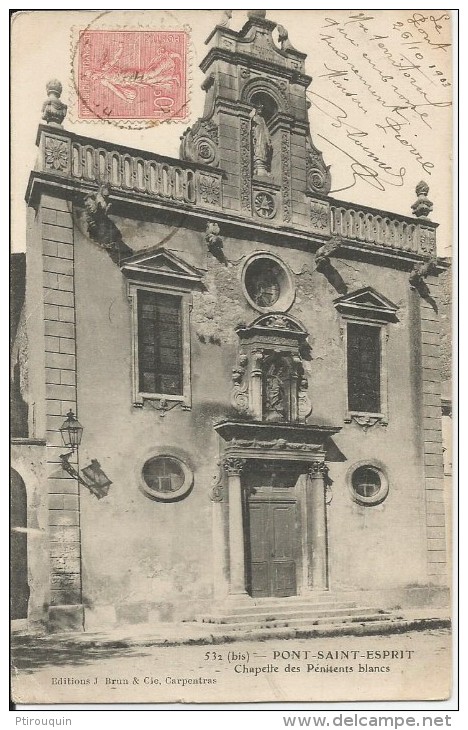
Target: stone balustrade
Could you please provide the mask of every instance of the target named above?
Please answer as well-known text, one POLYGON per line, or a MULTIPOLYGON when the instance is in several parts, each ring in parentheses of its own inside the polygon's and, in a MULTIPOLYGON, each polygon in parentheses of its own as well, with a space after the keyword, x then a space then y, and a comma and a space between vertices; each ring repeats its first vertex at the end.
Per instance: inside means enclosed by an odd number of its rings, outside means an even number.
POLYGON ((434 225, 427 221, 402 217, 397 217, 393 214, 386 214, 385 211, 380 212, 372 211, 366 208, 360 208, 352 204, 340 202, 340 205, 330 204, 330 231, 332 235, 350 241, 357 241, 381 247, 386 247, 426 255, 436 255, 436 230, 434 225))
POLYGON ((426 218, 403 216, 374 209, 364 206, 357 206, 350 202, 310 198, 310 229, 312 233, 327 238, 332 237, 345 241, 347 246, 353 242, 374 247, 393 249, 430 256, 436 255, 436 225, 426 218))
POLYGON ((40 128, 39 145, 40 152, 39 165, 42 171, 64 176, 85 183, 107 184, 114 190, 120 190, 151 197, 205 208, 222 208, 222 173, 197 164, 180 162, 142 151, 130 149, 88 138, 78 136, 61 130, 56 131, 46 127, 40 128))
MULTIPOLYGON (((211 210, 223 210, 223 172, 199 163, 182 161, 81 136, 50 125, 39 127, 38 143, 40 152, 39 171, 86 184, 109 185, 113 192, 120 191, 161 201, 171 201, 177 204, 211 210)), ((416 217, 403 216, 328 198, 309 198, 310 204, 309 226, 302 218, 296 222, 296 228, 327 241, 331 236, 341 240, 348 246, 354 242, 381 249, 385 248, 432 257, 436 254, 436 225, 420 214, 416 217)))

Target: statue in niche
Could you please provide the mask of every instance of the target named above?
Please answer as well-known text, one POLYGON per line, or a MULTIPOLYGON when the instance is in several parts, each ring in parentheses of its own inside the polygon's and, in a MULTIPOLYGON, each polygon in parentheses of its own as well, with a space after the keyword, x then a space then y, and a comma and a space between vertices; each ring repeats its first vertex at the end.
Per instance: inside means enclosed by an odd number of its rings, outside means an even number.
POLYGON ((286 387, 287 369, 283 363, 276 361, 269 366, 265 374, 264 383, 264 420, 271 422, 287 421, 287 402, 286 387))
POLYGON ((261 307, 271 307, 276 303, 280 295, 280 288, 277 275, 277 267, 266 265, 263 271, 260 272, 255 283, 255 289, 254 300, 257 305, 261 307))
POLYGON ((262 104, 258 104, 250 114, 251 122, 253 154, 253 174, 259 176, 268 175, 271 168, 271 161, 273 149, 271 138, 263 113, 264 108, 262 104))

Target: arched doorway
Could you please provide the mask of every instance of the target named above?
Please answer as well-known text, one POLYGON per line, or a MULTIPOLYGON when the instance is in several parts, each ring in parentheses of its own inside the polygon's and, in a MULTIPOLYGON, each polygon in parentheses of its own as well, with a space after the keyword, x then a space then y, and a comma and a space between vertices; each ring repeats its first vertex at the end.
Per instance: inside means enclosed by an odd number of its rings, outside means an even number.
POLYGON ((10 596, 11 616, 12 620, 27 618, 29 593, 27 557, 27 496, 26 489, 23 479, 15 470, 11 469, 10 510, 10 527, 11 531, 10 554, 10 561, 11 591, 10 596))

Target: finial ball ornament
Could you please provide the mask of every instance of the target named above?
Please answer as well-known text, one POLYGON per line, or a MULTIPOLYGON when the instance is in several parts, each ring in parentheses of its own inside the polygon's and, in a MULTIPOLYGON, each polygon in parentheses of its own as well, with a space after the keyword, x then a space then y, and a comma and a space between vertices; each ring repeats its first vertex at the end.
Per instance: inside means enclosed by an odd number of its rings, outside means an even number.
POLYGON ((56 79, 52 79, 48 81, 46 85, 46 89, 47 93, 54 92, 60 97, 62 93, 63 89, 62 83, 58 80, 56 79))

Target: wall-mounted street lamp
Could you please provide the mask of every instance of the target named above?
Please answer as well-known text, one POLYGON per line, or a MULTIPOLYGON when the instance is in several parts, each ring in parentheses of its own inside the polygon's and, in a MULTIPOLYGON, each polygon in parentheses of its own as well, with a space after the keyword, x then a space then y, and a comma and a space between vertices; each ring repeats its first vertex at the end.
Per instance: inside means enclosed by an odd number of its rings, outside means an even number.
POLYGON ((72 450, 68 453, 60 455, 62 469, 84 486, 99 499, 107 495, 111 482, 101 468, 99 462, 94 458, 89 465, 81 470, 86 478, 81 477, 78 472, 69 461, 70 458, 80 445, 83 431, 83 427, 78 420, 72 410, 70 410, 65 421, 59 429, 65 446, 72 450))

